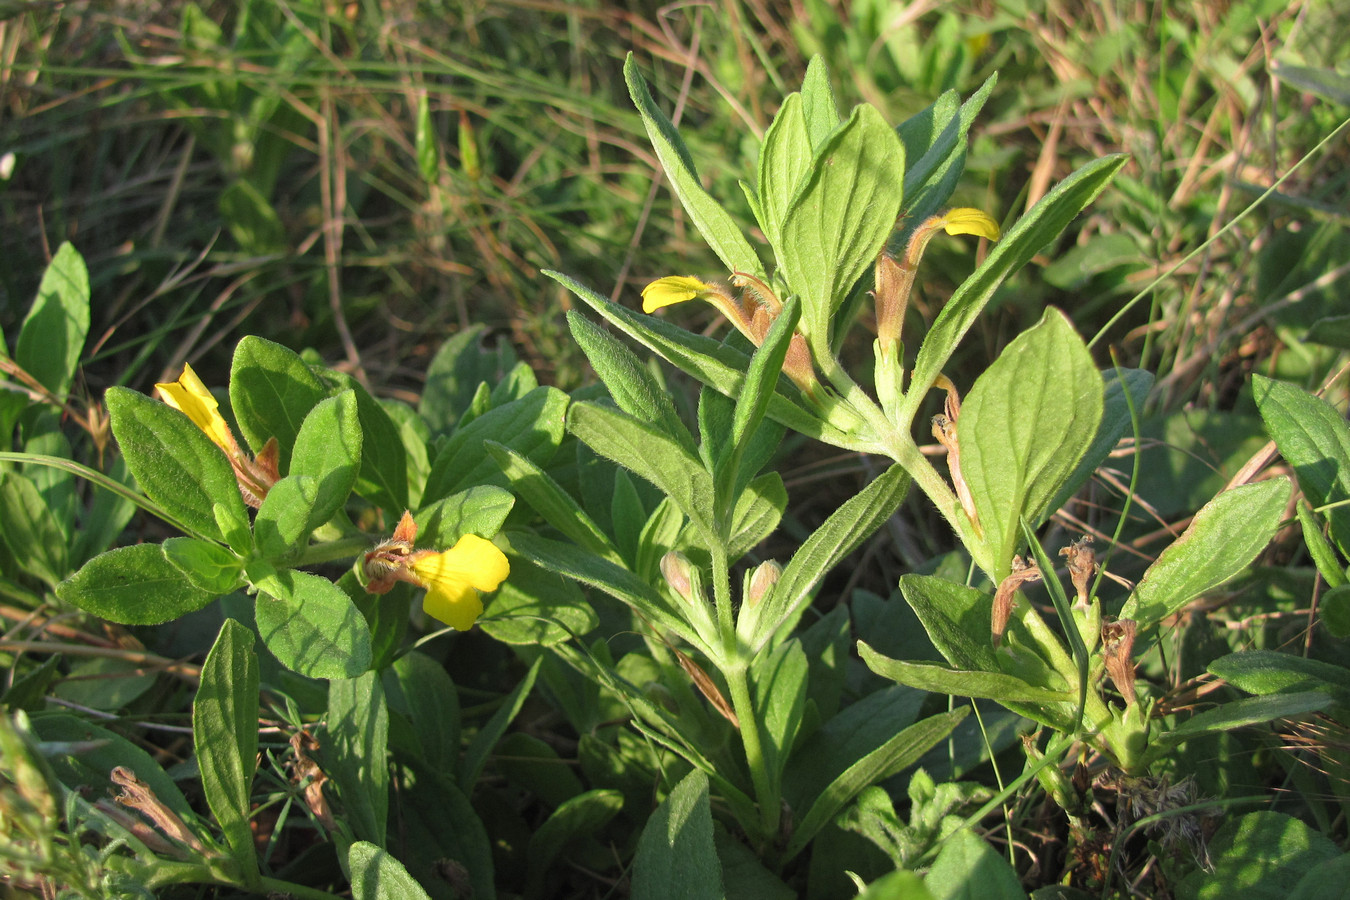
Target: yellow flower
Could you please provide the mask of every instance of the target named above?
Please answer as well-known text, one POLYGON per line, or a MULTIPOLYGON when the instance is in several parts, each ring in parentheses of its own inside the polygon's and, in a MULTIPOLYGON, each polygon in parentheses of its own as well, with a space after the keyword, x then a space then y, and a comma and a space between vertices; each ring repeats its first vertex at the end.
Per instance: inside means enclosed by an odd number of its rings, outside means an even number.
POLYGON ((183 413, 209 437, 226 455, 236 476, 241 495, 247 504, 255 509, 260 507, 270 489, 279 479, 279 447, 275 438, 270 438, 256 457, 250 457, 242 451, 228 425, 218 411, 218 402, 187 363, 177 382, 156 384, 157 391, 165 403, 183 413))
POLYGON ((227 424, 219 413, 217 402, 190 366, 185 362, 183 372, 177 382, 155 384, 160 396, 165 403, 187 415, 212 441, 229 455, 238 454, 238 446, 227 424))
POLYGON ((715 287, 690 276, 667 276, 648 284, 642 291, 643 311, 649 314, 661 308, 694 299, 715 291, 715 287))
POLYGON ((445 551, 417 554, 410 560, 413 577, 427 589, 423 607, 426 613, 460 631, 469 630, 484 608, 478 593, 495 591, 509 575, 509 564, 504 554, 488 540, 472 534, 466 534, 459 539, 453 547, 445 551))
POLYGON ((972 208, 958 208, 949 210, 941 216, 941 224, 949 235, 975 235, 993 241, 999 240, 1001 233, 998 224, 989 215, 978 209, 972 208))

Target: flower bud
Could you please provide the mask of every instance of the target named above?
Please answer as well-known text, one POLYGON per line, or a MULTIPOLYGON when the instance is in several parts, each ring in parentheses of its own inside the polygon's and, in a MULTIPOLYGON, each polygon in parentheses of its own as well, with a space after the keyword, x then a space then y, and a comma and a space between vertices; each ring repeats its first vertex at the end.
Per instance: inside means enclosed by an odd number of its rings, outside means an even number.
POLYGON ((695 603, 701 599, 697 594, 698 577, 691 562, 682 554, 677 551, 670 551, 661 558, 660 567, 665 580, 675 594, 689 603, 695 603))
POLYGON ((745 593, 745 602, 754 607, 772 590, 782 574, 782 567, 775 561, 769 560, 760 564, 753 572, 750 578, 748 587, 745 593))

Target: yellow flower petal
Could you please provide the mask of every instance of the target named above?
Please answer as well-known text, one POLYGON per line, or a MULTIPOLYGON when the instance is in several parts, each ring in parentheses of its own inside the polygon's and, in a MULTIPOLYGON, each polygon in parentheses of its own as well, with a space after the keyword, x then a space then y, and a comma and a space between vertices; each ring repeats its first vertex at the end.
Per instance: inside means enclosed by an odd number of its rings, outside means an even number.
POLYGON ((185 363, 183 372, 177 382, 155 384, 161 397, 165 403, 187 415, 214 443, 229 454, 237 452, 237 444, 227 424, 218 412, 218 404, 212 395, 189 365, 185 363))
POLYGON ((461 537, 454 547, 438 553, 421 556, 412 562, 411 567, 414 575, 427 589, 423 608, 428 614, 460 631, 469 630, 484 608, 477 592, 496 590, 509 574, 509 564, 503 553, 490 542, 476 535, 469 534, 461 537))
POLYGON ((1001 237, 1000 227, 990 216, 980 210, 972 208, 956 208, 948 211, 943 217, 945 230, 950 235, 959 235, 963 234, 979 236, 995 242, 1001 237))
POLYGON ((664 307, 696 298, 713 289, 712 286, 690 276, 666 276, 649 284, 642 290, 643 312, 650 313, 664 307))

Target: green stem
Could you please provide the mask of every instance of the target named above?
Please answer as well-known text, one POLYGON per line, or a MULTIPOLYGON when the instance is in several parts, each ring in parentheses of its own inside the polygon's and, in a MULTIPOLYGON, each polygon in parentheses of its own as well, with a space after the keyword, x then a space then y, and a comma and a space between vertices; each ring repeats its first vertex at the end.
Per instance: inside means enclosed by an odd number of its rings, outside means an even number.
POLYGON ((296 567, 320 564, 346 558, 354 557, 370 549, 373 545, 371 539, 364 535, 358 535, 307 547, 293 563, 296 567))
POLYGON ((741 655, 738 647, 730 585, 730 566, 725 545, 718 543, 711 548, 711 573, 718 631, 720 636, 719 651, 723 660, 739 660, 741 655))
POLYGON ((754 787, 759 811, 760 825, 765 843, 771 845, 779 832, 781 813, 781 799, 777 779, 771 771, 765 755, 760 728, 760 717, 755 709, 750 693, 745 662, 740 660, 736 665, 723 670, 731 697, 732 705, 737 717, 748 766, 754 787))

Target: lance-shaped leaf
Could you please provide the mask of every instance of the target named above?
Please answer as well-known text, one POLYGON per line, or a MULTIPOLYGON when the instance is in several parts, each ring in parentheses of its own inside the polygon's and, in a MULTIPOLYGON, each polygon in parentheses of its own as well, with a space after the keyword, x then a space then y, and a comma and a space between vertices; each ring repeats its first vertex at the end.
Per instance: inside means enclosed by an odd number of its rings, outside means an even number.
POLYGON ((549 474, 520 455, 499 444, 488 442, 486 447, 509 480, 511 489, 522 498, 552 526, 584 549, 617 564, 620 560, 619 554, 608 537, 580 506, 549 474))
POLYGON ((389 900, 394 897, 403 900, 419 900, 430 897, 394 856, 369 841, 355 841, 350 847, 347 855, 352 893, 355 900, 389 900))
POLYGON ((160 546, 155 544, 139 544, 109 551, 94 558, 56 587, 57 597, 106 620, 124 624, 151 625, 166 622, 206 606, 218 594, 198 587, 166 557, 160 546))
POLYGON ((860 276, 871 267, 894 227, 903 195, 904 147, 896 133, 872 105, 857 106, 847 122, 816 149, 809 176, 802 182, 784 218, 778 250, 782 269, 793 292, 800 296, 802 304, 802 328, 818 359, 829 357, 829 323, 860 276))
MULTIPOLYGON (((609 301, 575 280, 556 272, 544 270, 544 274, 563 285, 616 327, 698 381, 731 398, 740 397, 750 362, 749 356, 725 344, 687 331, 658 318, 639 314, 609 301)), ((869 434, 846 432, 833 426, 808 409, 799 401, 794 388, 780 383, 769 402, 768 416, 795 431, 838 447, 866 452, 879 452, 879 445, 869 434)))
POLYGON ((1294 469, 1301 489, 1315 507, 1330 507, 1325 512, 1333 538, 1344 555, 1350 550, 1350 488, 1350 428, 1341 412, 1326 401, 1290 384, 1258 375, 1253 375, 1253 388, 1258 409, 1267 429, 1283 456, 1294 469))
POLYGON ((930 106, 896 128, 905 146, 907 160, 904 184, 904 215, 908 227, 900 229, 890 242, 891 247, 903 247, 913 229, 946 204, 964 170, 968 132, 975 118, 989 97, 997 80, 995 73, 963 104, 955 90, 947 91, 930 106))
POLYGON ((722 884, 721 865, 714 845, 707 776, 696 769, 682 780, 648 820, 639 841, 633 865, 633 896, 642 900, 722 900, 725 896, 722 884))
POLYGON ((955 669, 929 662, 909 662, 892 659, 878 653, 861 640, 858 644, 859 653, 865 664, 875 673, 903 685, 939 693, 1000 701, 1046 703, 1072 703, 1076 698, 1068 692, 1056 691, 1032 685, 1018 677, 1000 672, 955 669))
POLYGON ((112 427, 128 467, 141 489, 173 518, 199 536, 215 540, 225 540, 238 551, 245 551, 250 542, 248 518, 233 470, 223 452, 187 416, 165 404, 128 389, 110 387, 105 396, 112 427))
POLYGON ((259 669, 252 632, 234 619, 226 619, 201 671, 201 680, 192 709, 194 748, 205 797, 226 838, 232 856, 239 864, 248 884, 256 883, 258 867, 250 821, 250 798, 258 747, 259 669))
POLYGON ((907 493, 911 478, 899 465, 892 465, 887 471, 837 509, 800 547, 767 597, 757 607, 743 606, 738 627, 748 645, 756 651, 764 645, 780 625, 809 601, 811 591, 823 576, 877 530, 898 508, 907 493))
POLYGON ((916 357, 910 390, 901 404, 899 424, 912 422, 926 395, 962 338, 1003 280, 1018 270, 1062 232, 1081 210, 1094 200, 1128 160, 1123 154, 1097 160, 1082 167, 1056 186, 1010 228, 972 275, 963 282, 946 304, 924 340, 916 357))
POLYGON ((627 569, 596 555, 581 550, 571 544, 523 533, 511 533, 511 550, 525 557, 543 568, 604 591, 629 606, 658 629, 673 632, 706 653, 711 652, 697 632, 680 613, 672 609, 661 595, 646 582, 627 569))
POLYGON ((817 54, 810 59, 801 90, 803 113, 812 147, 819 146, 841 123, 840 114, 830 85, 828 69, 821 55, 817 54))
POLYGON ((668 392, 634 354, 620 342, 577 311, 569 311, 566 317, 573 336, 619 408, 641 421, 657 427, 692 453, 696 450, 692 436, 682 422, 668 392))
POLYGON ((307 416, 296 439, 289 475, 272 487, 255 517, 254 532, 255 544, 260 552, 271 559, 303 549, 312 532, 343 508, 355 484, 360 465, 362 437, 358 419, 356 395, 351 391, 344 392, 319 403, 307 416))
POLYGON ((336 784, 346 815, 356 837, 383 847, 385 841, 389 800, 387 751, 388 713, 383 688, 377 673, 368 671, 356 678, 335 678, 329 686, 327 723, 328 741, 323 748, 325 768, 336 784))
POLYGON ((793 93, 786 98, 766 132, 759 154, 757 195, 760 207, 760 223, 771 246, 779 247, 783 219, 803 177, 810 171, 813 145, 809 134, 800 93, 793 93))
POLYGON ((1103 382, 1084 344, 1063 314, 1050 308, 1038 324, 1016 338, 976 382, 963 403, 956 431, 960 449, 960 469, 972 496, 983 532, 982 551, 972 554, 996 583, 1009 574, 1012 556, 1021 538, 1020 520, 1039 525, 1051 512, 1048 505, 1060 492, 1094 440, 1103 412, 1103 382))
POLYGON ((618 410, 584 401, 573 405, 567 421, 568 430, 598 453, 635 473, 658 487, 670 497, 702 533, 704 541, 711 545, 717 533, 710 515, 714 508, 713 482, 711 476, 700 461, 675 441, 653 427, 618 410))
POLYGON ((428 502, 474 485, 485 484, 504 484, 505 480, 496 463, 485 451, 485 442, 493 441, 508 447, 540 465, 546 464, 552 457, 563 437, 565 416, 569 400, 568 396, 555 388, 539 387, 521 398, 490 410, 457 430, 437 455, 427 479, 423 502, 428 502))
POLYGON ((880 747, 860 759, 828 785, 814 801, 795 829, 782 856, 789 860, 806 847, 824 825, 828 823, 865 788, 898 773, 915 762, 926 752, 946 737, 969 712, 969 707, 963 707, 915 723, 897 734, 880 747))
POLYGON ((230 403, 240 429, 250 447, 257 453, 273 436, 278 441, 280 453, 280 470, 284 475, 289 469, 291 453, 303 422, 310 412, 326 395, 323 385, 299 355, 282 345, 254 336, 246 336, 237 345, 233 356, 229 389, 230 403))
POLYGON ((90 321, 90 292, 88 272, 82 257, 71 243, 62 243, 43 275, 36 298, 25 319, 16 344, 14 358, 17 364, 51 392, 58 401, 64 401, 73 381, 80 355, 83 351, 90 321))
POLYGON ((1275 478, 1223 491, 1198 511, 1187 529, 1148 569, 1121 611, 1120 617, 1135 620, 1141 629, 1153 624, 1174 613, 1191 601, 1236 576, 1267 546, 1279 527, 1290 495, 1290 484, 1286 478, 1275 478))
POLYGON ((284 666, 309 677, 337 679, 357 677, 369 667, 372 657, 371 635, 367 622, 344 591, 325 578, 302 571, 283 570, 252 580, 259 589, 255 616, 260 637, 284 666))
POLYGON ((655 103, 631 53, 625 61, 624 73, 631 97, 641 117, 647 133, 675 193, 702 236, 731 272, 743 272, 757 276, 763 281, 766 277, 760 260, 734 220, 718 202, 703 188, 687 147, 672 123, 655 103))

